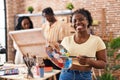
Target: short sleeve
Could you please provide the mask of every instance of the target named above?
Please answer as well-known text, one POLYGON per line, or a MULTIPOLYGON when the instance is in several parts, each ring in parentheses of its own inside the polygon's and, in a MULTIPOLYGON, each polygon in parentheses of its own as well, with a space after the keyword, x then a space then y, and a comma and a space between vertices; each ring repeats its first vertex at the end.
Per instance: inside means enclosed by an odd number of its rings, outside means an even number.
POLYGON ((97 51, 104 50, 102 49, 106 49, 105 43, 103 41, 99 36, 98 38, 97 47, 97 51))

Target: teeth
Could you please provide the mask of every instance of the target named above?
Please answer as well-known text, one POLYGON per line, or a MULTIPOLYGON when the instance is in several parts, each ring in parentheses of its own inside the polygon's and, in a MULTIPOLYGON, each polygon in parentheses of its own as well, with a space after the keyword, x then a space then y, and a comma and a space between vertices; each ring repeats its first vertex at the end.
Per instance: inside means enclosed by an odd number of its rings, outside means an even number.
POLYGON ((83 28, 83 26, 77 26, 77 28, 83 28))

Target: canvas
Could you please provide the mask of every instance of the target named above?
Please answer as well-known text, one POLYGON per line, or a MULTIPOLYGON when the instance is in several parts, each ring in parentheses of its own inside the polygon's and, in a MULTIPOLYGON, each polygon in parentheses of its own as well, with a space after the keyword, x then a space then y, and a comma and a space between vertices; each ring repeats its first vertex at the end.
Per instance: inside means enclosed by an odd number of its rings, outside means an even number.
POLYGON ((46 43, 46 39, 44 37, 43 32, 41 28, 37 28, 33 29, 22 30, 16 31, 10 31, 9 34, 14 42, 15 42, 21 53, 24 54, 34 55, 38 57, 38 56, 41 57, 46 57, 47 56, 46 53, 45 49, 46 43))

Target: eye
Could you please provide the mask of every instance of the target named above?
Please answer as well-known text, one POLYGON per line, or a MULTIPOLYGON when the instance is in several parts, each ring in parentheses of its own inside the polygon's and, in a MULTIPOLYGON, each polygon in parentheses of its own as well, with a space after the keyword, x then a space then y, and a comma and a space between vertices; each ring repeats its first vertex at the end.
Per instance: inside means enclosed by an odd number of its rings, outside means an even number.
POLYGON ((80 18, 79 21, 81 21, 86 20, 84 18, 80 18))
POLYGON ((85 20, 85 18, 81 18, 77 19, 72 19, 72 23, 76 23, 78 20, 80 22, 85 20))
POLYGON ((76 19, 72 19, 72 23, 76 23, 76 19))

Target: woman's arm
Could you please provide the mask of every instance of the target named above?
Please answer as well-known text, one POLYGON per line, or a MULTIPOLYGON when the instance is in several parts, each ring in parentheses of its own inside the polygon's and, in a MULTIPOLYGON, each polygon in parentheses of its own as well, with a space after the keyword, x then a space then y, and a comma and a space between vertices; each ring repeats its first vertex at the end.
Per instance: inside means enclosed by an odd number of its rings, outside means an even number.
POLYGON ((86 64, 90 65, 90 66, 98 69, 102 69, 106 67, 107 61, 107 56, 106 49, 98 51, 96 53, 96 58, 98 59, 94 60, 88 59, 86 60, 86 64))

